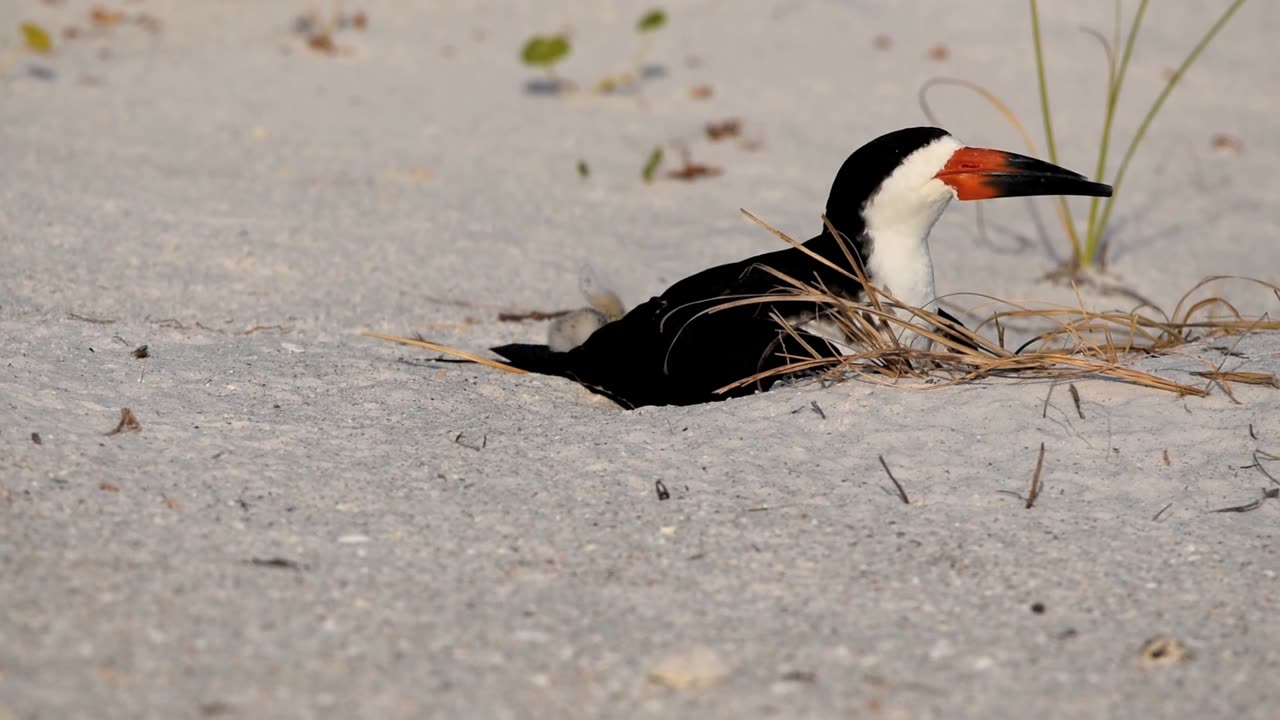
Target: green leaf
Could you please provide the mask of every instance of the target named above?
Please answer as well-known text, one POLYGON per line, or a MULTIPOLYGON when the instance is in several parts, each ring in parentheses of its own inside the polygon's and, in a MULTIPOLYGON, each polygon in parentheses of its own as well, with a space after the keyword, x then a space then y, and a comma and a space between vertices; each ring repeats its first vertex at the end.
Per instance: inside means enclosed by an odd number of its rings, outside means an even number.
POLYGON ((567 35, 560 34, 550 36, 536 35, 528 40, 521 51, 521 57, 524 63, 533 66, 543 66, 550 67, 568 55, 571 49, 567 35))
POLYGON ((580 177, 584 180, 588 178, 590 172, 587 163, 583 160, 579 160, 577 163, 577 171, 580 177))
POLYGON ((644 33, 652 32, 662 28, 665 24, 667 19, 665 11, 661 8, 654 8, 641 17, 636 26, 637 32, 644 33))
POLYGON ((31 23, 22 23, 20 28, 24 38, 25 47, 32 52, 44 54, 52 51, 53 45, 50 35, 41 26, 31 23))
POLYGON ((657 170, 663 159, 663 151, 661 146, 655 146, 649 155, 642 171, 642 178, 647 183, 652 183, 657 170))

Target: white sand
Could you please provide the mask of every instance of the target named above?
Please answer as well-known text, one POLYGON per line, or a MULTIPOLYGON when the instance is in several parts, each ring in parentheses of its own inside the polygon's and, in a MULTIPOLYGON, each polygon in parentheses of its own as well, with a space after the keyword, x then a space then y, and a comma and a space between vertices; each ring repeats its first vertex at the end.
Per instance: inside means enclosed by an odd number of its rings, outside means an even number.
MULTIPOLYGON (((1277 500, 1249 513, 1212 513, 1277 487, 1251 465, 1256 449, 1280 454, 1280 394, 1246 385, 1195 400, 1095 379, 1078 382, 1083 420, 1060 385, 1042 416, 1048 384, 994 382, 924 393, 857 383, 794 387, 715 405, 622 412, 567 381, 428 362, 431 354, 358 337, 359 330, 411 333, 470 348, 543 338, 545 324, 497 323, 496 312, 578 306, 577 267, 590 261, 631 306, 690 271, 779 246, 736 213, 743 206, 802 239, 814 232, 831 177, 849 151, 881 131, 924 122, 915 93, 935 73, 983 81, 1032 123, 1037 109, 1024 3, 699 2, 676 5, 650 56, 668 69, 637 98, 536 97, 522 89, 534 75, 514 60, 527 34, 572 24, 578 48, 561 70, 583 82, 629 62, 642 3, 364 2, 371 28, 337 37, 353 54, 335 60, 306 50, 288 28, 304 2, 146 2, 120 6, 164 21, 158 36, 130 26, 66 44, 51 59, 22 59, 0 81, 0 718, 141 717, 1275 717, 1280 650, 1277 500), (719 179, 642 185, 638 171, 651 146, 676 139, 726 171, 719 179), (701 140, 704 122, 738 116, 758 151, 701 140), (1181 640, 1193 655, 1171 664, 1144 664, 1139 649, 1158 634, 1181 640), (1005 492, 1026 493, 1040 443, 1046 444, 1043 492, 1033 510, 1005 492), (143 432, 105 437, 124 405, 136 412, 143 432), (912 500, 900 503, 877 459, 882 454, 912 500), (26 73, 28 60, 56 72, 53 82, 26 73), (706 83, 714 97, 693 101, 689 88, 706 83), (298 569, 255 565, 279 557, 298 569)), ((1113 281, 1168 305, 1201 276, 1227 272, 1280 282, 1275 199, 1280 196, 1280 103, 1274 80, 1280 4, 1249 3, 1175 93, 1132 169, 1117 212, 1113 281), (1240 139, 1239 153, 1212 149, 1217 132, 1240 139)), ((1045 200, 990 203, 991 240, 976 236, 972 206, 954 206, 933 235, 939 289, 1069 302, 1071 290, 1037 280, 1064 250, 1045 200)), ((1043 3, 1064 165, 1092 171, 1105 62, 1079 23, 1109 28, 1110 3, 1043 3)), ((1118 134, 1127 139, 1146 103, 1223 2, 1155 3, 1130 72, 1118 134)), ((948 127, 968 143, 1023 149, 996 113, 959 90, 934 95, 948 127)), ((0 7, 0 29, 34 18, 52 29, 83 22, 90 2, 17 0, 0 7)), ((1280 336, 1260 334, 1241 341, 1227 368, 1280 373, 1280 336)), ((1140 366, 1179 380, 1224 355, 1203 345, 1140 366)), ((1240 292, 1245 311, 1277 310, 1274 298, 1240 292)), ((1085 290, 1091 307, 1129 306, 1129 301, 1085 290)))

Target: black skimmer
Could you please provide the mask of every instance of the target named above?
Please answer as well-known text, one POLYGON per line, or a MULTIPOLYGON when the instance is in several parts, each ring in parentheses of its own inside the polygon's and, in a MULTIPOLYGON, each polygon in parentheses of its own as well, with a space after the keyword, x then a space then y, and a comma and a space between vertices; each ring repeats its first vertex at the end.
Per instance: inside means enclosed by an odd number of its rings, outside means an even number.
MULTIPOLYGON (((689 405, 766 390, 780 375, 724 392, 716 391, 765 370, 781 368, 817 349, 820 353, 843 354, 840 344, 816 324, 818 308, 803 302, 769 301, 708 313, 710 308, 736 298, 792 293, 770 269, 858 302, 867 300, 863 285, 799 249, 791 247, 714 267, 689 276, 615 321, 602 324, 575 348, 517 344, 492 348, 514 368, 572 379, 628 408, 649 405, 689 405), (790 333, 778 325, 775 314, 793 326, 790 333)), ((937 311, 933 267, 927 242, 930 231, 952 199, 977 200, 1001 197, 1052 195, 1111 196, 1111 187, 1047 162, 1004 151, 965 146, 941 128, 921 127, 889 132, 850 154, 835 178, 826 207, 826 219, 844 238, 837 239, 828 229, 802 244, 811 252, 845 269, 850 254, 871 283, 911 306, 937 311)))

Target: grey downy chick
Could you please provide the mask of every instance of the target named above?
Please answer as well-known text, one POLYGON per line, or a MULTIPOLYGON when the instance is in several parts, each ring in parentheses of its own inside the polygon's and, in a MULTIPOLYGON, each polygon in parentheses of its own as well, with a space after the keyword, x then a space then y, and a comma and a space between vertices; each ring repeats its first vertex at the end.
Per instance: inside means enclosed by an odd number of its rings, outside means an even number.
POLYGON ((600 283, 591 266, 585 265, 579 270, 579 289, 590 306, 574 310, 553 320, 548 331, 547 345, 553 352, 566 352, 580 345, 597 330, 606 324, 622 317, 626 312, 625 308, 617 294, 600 283))

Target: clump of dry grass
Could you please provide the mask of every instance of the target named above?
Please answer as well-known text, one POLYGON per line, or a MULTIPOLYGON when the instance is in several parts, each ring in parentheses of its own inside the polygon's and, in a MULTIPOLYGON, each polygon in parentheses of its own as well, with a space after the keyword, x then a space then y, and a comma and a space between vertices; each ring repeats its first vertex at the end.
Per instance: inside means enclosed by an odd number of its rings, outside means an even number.
MULTIPOLYGON (((706 311, 710 312, 756 303, 798 302, 816 306, 818 314, 838 326, 849 338, 850 353, 833 358, 810 348, 810 356, 795 356, 790 364, 748 377, 720 389, 720 393, 773 376, 826 369, 832 379, 854 377, 901 386, 902 381, 920 381, 909 387, 938 388, 993 377, 1061 380, 1093 375, 1184 395, 1205 396, 1215 381, 1231 396, 1230 382, 1277 385, 1276 377, 1265 373, 1224 372, 1221 366, 1203 360, 1207 370, 1196 374, 1210 381, 1204 386, 1186 384, 1131 367, 1141 356, 1174 353, 1180 347, 1200 339, 1245 335, 1254 331, 1280 330, 1280 322, 1265 316, 1247 317, 1223 297, 1193 298, 1209 284, 1219 280, 1234 280, 1267 288, 1280 300, 1280 287, 1261 281, 1225 275, 1205 278, 1186 293, 1170 314, 1147 304, 1130 311, 1092 312, 1080 300, 1077 306, 1044 305, 1030 306, 979 295, 998 308, 972 329, 954 324, 938 313, 909 306, 866 280, 849 244, 845 243, 848 265, 843 267, 815 253, 745 210, 747 216, 795 248, 868 288, 868 302, 858 304, 821 287, 766 268, 777 277, 784 294, 734 300, 706 311), (1016 349, 1005 347, 1005 325, 1011 320, 1043 324, 1047 329, 1016 349), (912 334, 932 341, 926 350, 903 341, 912 334), (981 333, 994 328, 995 339, 981 333)), ((796 330, 775 317, 802 347, 807 347, 796 330)))

